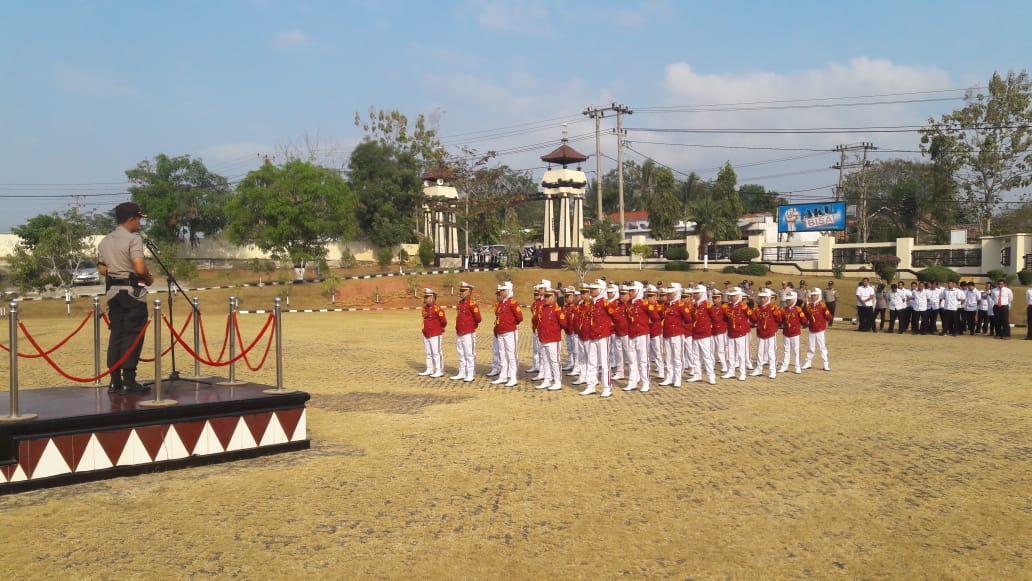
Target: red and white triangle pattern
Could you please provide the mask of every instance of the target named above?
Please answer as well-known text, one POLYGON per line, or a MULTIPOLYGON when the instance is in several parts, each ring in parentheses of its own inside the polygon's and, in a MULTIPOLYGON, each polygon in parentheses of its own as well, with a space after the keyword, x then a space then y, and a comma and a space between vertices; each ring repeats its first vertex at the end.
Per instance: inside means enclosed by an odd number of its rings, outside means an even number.
POLYGON ((124 466, 163 462, 196 456, 211 455, 305 440, 307 436, 306 410, 302 408, 210 419, 41 438, 19 441, 18 464, 0 466, 0 484, 17 482, 124 466))

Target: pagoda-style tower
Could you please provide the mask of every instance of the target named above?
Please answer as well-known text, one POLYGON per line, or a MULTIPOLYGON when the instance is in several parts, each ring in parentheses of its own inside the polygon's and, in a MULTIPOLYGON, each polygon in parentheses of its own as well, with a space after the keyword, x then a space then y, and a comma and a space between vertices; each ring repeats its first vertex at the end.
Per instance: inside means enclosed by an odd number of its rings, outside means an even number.
POLYGON ((449 184, 455 177, 451 171, 442 167, 426 173, 423 177, 423 234, 430 237, 434 244, 436 266, 451 268, 461 267, 461 252, 458 241, 458 232, 455 209, 458 202, 457 189, 449 184))
POLYGON ((584 162, 588 158, 568 145, 564 126, 564 135, 560 147, 540 159, 551 165, 542 178, 542 192, 545 199, 542 258, 542 266, 553 267, 562 267, 566 255, 573 252, 584 253, 582 232, 584 196, 586 191, 587 181, 586 175, 579 166, 575 169, 568 169, 567 165, 584 162), (559 204, 558 221, 555 214, 555 202, 558 198, 559 204), (551 164, 559 164, 561 168, 552 169, 551 164))

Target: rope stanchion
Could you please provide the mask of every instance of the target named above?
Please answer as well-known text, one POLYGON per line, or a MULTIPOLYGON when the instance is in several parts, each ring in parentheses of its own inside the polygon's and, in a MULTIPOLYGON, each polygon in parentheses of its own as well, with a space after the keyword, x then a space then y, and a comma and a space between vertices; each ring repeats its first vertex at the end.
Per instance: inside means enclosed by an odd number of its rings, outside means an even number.
POLYGON ((283 387, 283 371, 282 348, 282 307, 280 298, 276 296, 274 304, 274 338, 276 349, 276 387, 263 390, 263 393, 270 394, 280 394, 292 392, 296 390, 290 390, 283 387))
POLYGON ((8 416, 0 416, 0 423, 9 423, 27 421, 36 419, 39 415, 30 413, 23 414, 19 410, 18 377, 18 357, 17 348, 18 326, 18 310, 16 302, 9 302, 9 316, 10 364, 9 376, 10 380, 10 408, 8 416))
MULTIPOLYGON (((199 297, 195 296, 192 299, 192 313, 197 315, 193 320, 193 351, 199 352, 201 337, 200 312, 199 307, 199 297)), ((211 377, 202 375, 200 367, 201 363, 199 357, 194 357, 194 372, 192 376, 183 376, 182 379, 189 380, 201 380, 210 378, 211 377)), ((207 356, 210 358, 210 354, 207 356)))
MULTIPOLYGON (((77 334, 78 334, 92 315, 88 314, 80 323, 78 327, 68 336, 63 339, 50 349, 45 351, 45 355, 49 355, 56 351, 62 347, 77 334)), ((26 354, 18 353, 18 357, 30 359, 35 358, 40 358, 42 354, 26 354)), ((11 350, 7 346, 1 345, 0 346, 3 350, 7 351, 11 350)))
MULTIPOLYGON (((168 324, 166 324, 174 338, 175 342, 182 346, 187 353, 196 358, 200 359, 203 364, 216 367, 223 367, 239 361, 257 344, 257 339, 250 345, 247 351, 234 356, 232 359, 222 362, 206 360, 189 346, 186 341, 181 335, 177 335, 175 329, 168 324)), ((271 325, 273 316, 271 313, 266 324, 266 328, 271 325)), ((258 338, 264 335, 264 329, 258 338)))
POLYGON ((236 310, 238 306, 237 297, 231 296, 229 300, 229 355, 231 362, 229 366, 229 378, 225 381, 216 383, 215 385, 231 387, 247 384, 247 382, 237 380, 235 372, 235 336, 236 310))
MULTIPOLYGON (((187 316, 187 319, 184 323, 183 327, 180 329, 179 334, 184 333, 186 328, 189 324, 193 315, 191 314, 187 316)), ((161 358, 168 354, 172 349, 175 343, 174 343, 167 348, 160 354, 161 358)), ((141 357, 138 361, 143 362, 150 363, 156 361, 152 358, 145 358, 141 357)), ((171 326, 171 322, 166 318, 168 317, 163 317, 163 321, 169 326, 171 326)))
MULTIPOLYGON (((270 351, 273 340, 273 335, 270 335, 266 348, 261 360, 256 366, 252 366, 247 355, 254 347, 268 329, 271 324, 274 324, 275 319, 274 315, 270 315, 262 329, 251 345, 245 348, 239 325, 238 319, 234 321, 234 324, 237 340, 242 350, 243 359, 247 367, 252 371, 259 371, 264 365, 270 351)), ((234 319, 238 316, 234 313, 234 319)))
POLYGON ((150 321, 148 321, 141 330, 137 337, 122 358, 109 368, 97 376, 85 378, 73 376, 64 371, 59 365, 50 358, 38 344, 28 331, 23 323, 19 323, 18 327, 44 360, 56 371, 61 375, 67 379, 79 383, 89 383, 107 376, 115 369, 119 369, 125 361, 143 338, 150 325, 150 321))
MULTIPOLYGON (((167 407, 177 405, 179 401, 171 399, 162 399, 162 364, 161 360, 163 355, 162 349, 161 324, 154 324, 154 350, 155 356, 153 360, 154 364, 154 400, 141 401, 138 405, 142 407, 167 407)), ((171 328, 171 322, 161 316, 161 299, 154 299, 153 321, 163 321, 171 328)))
POLYGON ((227 347, 229 339, 229 319, 227 318, 225 334, 222 348, 217 359, 212 359, 207 343, 205 329, 202 323, 201 325, 201 337, 206 356, 208 361, 221 361, 227 347))
POLYGON ((92 314, 94 323, 93 328, 94 354, 94 373, 98 378, 94 381, 95 387, 100 387, 102 383, 99 377, 100 374, 101 349, 100 324, 102 314, 100 306, 100 296, 94 296, 92 314))

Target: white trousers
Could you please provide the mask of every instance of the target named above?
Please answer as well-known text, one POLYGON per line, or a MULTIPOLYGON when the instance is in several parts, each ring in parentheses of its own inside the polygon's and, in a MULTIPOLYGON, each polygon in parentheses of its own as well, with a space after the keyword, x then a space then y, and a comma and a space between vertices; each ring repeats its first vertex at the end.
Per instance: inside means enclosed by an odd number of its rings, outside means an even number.
POLYGON ((456 341, 459 363, 458 371, 457 375, 467 378, 472 378, 474 374, 475 364, 475 347, 476 333, 469 333, 464 335, 458 335, 456 341))
POLYGON ((559 352, 560 342, 551 342, 549 343, 541 343, 539 359, 539 368, 544 381, 556 384, 561 383, 562 377, 560 366, 559 352))
POLYGON ((815 352, 819 350, 822 360, 826 366, 829 362, 826 344, 825 330, 816 332, 810 332, 808 336, 808 350, 806 356, 805 363, 808 365, 812 363, 815 352))
POLYGON ((744 375, 750 363, 749 360, 750 336, 746 335, 741 337, 733 338, 728 337, 728 343, 730 359, 730 370, 739 369, 739 373, 744 375))
POLYGON ((541 368, 540 361, 540 357, 541 343, 537 332, 533 332, 532 361, 531 369, 540 370, 541 368))
POLYGON ((713 336, 713 350, 716 363, 719 363, 722 371, 726 372, 729 368, 728 339, 726 333, 722 333, 713 336))
POLYGON ((673 385, 680 386, 682 381, 683 363, 683 336, 675 336, 671 337, 664 337, 663 342, 664 349, 666 354, 664 383, 672 383, 673 385))
POLYGON ((769 338, 757 338, 757 360, 756 369, 762 369, 764 365, 768 365, 771 370, 775 370, 776 366, 776 336, 769 338))
POLYGON ((426 371, 433 373, 443 372, 443 357, 441 348, 442 344, 442 335, 436 335, 438 336, 427 338, 425 336, 423 341, 426 360, 426 371))
POLYGON ((695 349, 693 343, 693 337, 687 332, 682 339, 683 357, 683 365, 684 369, 693 375, 696 373, 697 366, 695 349))
POLYGON ((647 387, 650 385, 648 352, 649 348, 649 336, 646 334, 635 337, 628 337, 628 349, 629 381, 628 386, 636 386, 640 381, 642 387, 647 387))
POLYGON ((714 377, 714 358, 712 337, 705 337, 707 338, 695 339, 692 341, 695 352, 696 367, 693 372, 693 378, 700 379, 704 373, 709 378, 714 377))
POLYGON ((516 343, 517 336, 515 330, 497 335, 499 355, 499 378, 503 378, 511 380, 518 378, 516 343))
POLYGON ((590 390, 601 384, 604 389, 610 389, 610 374, 609 363, 610 337, 600 338, 586 341, 586 351, 587 355, 586 360, 586 387, 590 390))
POLYGON ((499 373, 501 368, 500 349, 500 340, 498 335, 493 335, 492 344, 492 356, 491 373, 499 373))
POLYGON ((577 337, 575 335, 567 334, 566 337, 567 362, 566 367, 571 368, 575 367, 577 357, 576 348, 577 337))
POLYGON ((625 372, 625 367, 629 367, 633 365, 630 352, 630 337, 626 335, 622 336, 614 335, 611 338, 611 350, 615 352, 614 359, 616 360, 615 365, 617 375, 623 375, 625 372))
POLYGON ((655 368, 659 377, 664 378, 665 376, 665 362, 663 344, 663 335, 649 336, 649 359, 655 366, 655 368))
POLYGON ((782 368, 786 368, 791 364, 796 368, 800 368, 800 335, 793 336, 795 337, 784 336, 783 341, 783 347, 782 368))

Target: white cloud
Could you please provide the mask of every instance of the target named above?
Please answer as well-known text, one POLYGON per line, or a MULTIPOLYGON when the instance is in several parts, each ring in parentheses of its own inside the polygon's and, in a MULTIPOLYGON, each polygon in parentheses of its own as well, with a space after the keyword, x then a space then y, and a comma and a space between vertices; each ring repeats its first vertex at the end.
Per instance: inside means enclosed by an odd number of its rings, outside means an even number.
POLYGON ((138 87, 110 72, 90 69, 61 62, 56 62, 51 64, 51 76, 55 84, 64 91, 75 94, 92 97, 118 97, 133 96, 139 93, 138 87))
POLYGON ((471 0, 468 5, 478 25, 486 30, 538 34, 551 30, 551 13, 546 3, 542 0, 471 0))
POLYGON ((298 29, 292 29, 277 33, 274 39, 274 44, 279 48, 290 48, 311 46, 313 44, 310 38, 302 31, 298 29))

